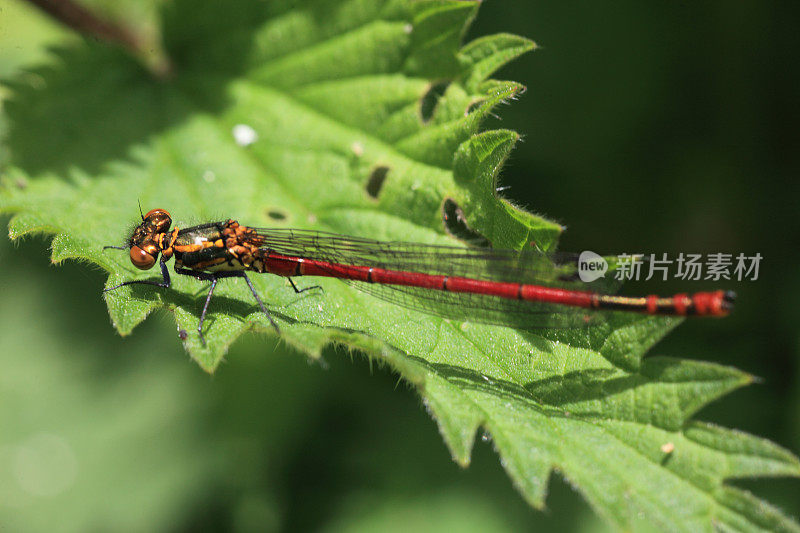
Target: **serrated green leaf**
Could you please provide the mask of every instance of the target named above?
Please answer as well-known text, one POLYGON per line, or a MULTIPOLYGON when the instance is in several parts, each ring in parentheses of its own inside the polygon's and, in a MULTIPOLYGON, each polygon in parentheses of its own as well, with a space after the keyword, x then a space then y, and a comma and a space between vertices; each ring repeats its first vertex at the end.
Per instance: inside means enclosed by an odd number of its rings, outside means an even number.
MULTIPOLYGON (((468 226, 498 247, 553 249, 562 227, 510 205, 494 193, 497 176, 519 135, 510 131, 480 131, 482 121, 495 106, 520 94, 522 85, 485 79, 505 62, 534 47, 530 41, 505 34, 460 45, 478 2, 321 0, 296 6, 291 2, 241 2, 221 6, 180 1, 169 4, 164 13, 164 43, 175 68, 171 78, 158 81, 125 55, 92 42, 57 52, 50 64, 13 82, 5 109, 11 123, 8 139, 12 163, 3 179, 0 209, 15 214, 9 226, 12 238, 33 233, 53 234, 53 262, 71 258, 95 263, 110 273, 109 284, 153 277, 132 268, 124 252, 102 250, 103 245, 123 242, 138 205, 169 209, 178 227, 231 216, 253 226, 309 227, 382 239, 452 243, 442 224, 442 205, 451 200, 466 214, 468 226), (249 146, 238 145, 231 132, 240 123, 252 128, 259 138, 249 146), (368 191, 370 176, 379 167, 387 172, 381 191, 368 191), (423 99, 435 96, 430 117, 423 117, 423 99), (446 88, 439 97, 431 90, 444 79, 446 88)), ((690 421, 700 407, 751 380, 748 375, 731 368, 666 358, 641 358, 678 321, 619 316, 592 330, 521 332, 503 328, 458 323, 392 306, 334 280, 318 280, 325 293, 298 296, 277 276, 253 276, 254 283, 280 324, 282 339, 314 357, 331 341, 349 345, 390 364, 419 389, 456 461, 468 464, 476 431, 492 439, 512 480, 531 504, 543 507, 550 473, 555 469, 574 484, 600 514, 623 529, 795 528, 794 523, 752 496, 724 485, 726 478, 800 474, 795 456, 759 439, 690 421)), ((195 331, 207 286, 176 275, 170 291, 137 285, 105 294, 110 316, 119 333, 128 334, 154 309, 166 308, 189 335, 183 344, 203 368, 212 372, 239 334, 255 329, 275 334, 242 282, 230 280, 218 286, 204 330, 209 346, 201 347, 195 331)))
POLYGON ((478 90, 479 84, 484 81, 502 66, 523 54, 536 49, 536 44, 532 41, 512 34, 497 34, 476 39, 463 47, 458 53, 468 75, 463 84, 471 91, 478 90))

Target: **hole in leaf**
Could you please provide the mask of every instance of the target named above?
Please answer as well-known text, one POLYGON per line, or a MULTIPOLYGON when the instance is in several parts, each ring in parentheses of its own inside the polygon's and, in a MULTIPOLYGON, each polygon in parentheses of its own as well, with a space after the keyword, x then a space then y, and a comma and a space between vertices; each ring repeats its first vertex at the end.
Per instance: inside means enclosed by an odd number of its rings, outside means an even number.
POLYGON ((266 211, 267 216, 271 219, 278 221, 282 221, 287 219, 286 213, 280 210, 275 208, 271 208, 266 211))
POLYGON ((447 232, 454 237, 470 245, 483 248, 490 248, 491 244, 489 240, 468 226, 464 212, 456 202, 449 198, 444 201, 442 208, 444 225, 447 232))
POLYGON ((420 112, 423 123, 429 122, 433 117, 437 105, 440 99, 444 94, 449 86, 450 82, 448 81, 442 81, 432 84, 420 100, 420 112))
POLYGON ((387 166, 377 166, 372 171, 365 187, 367 194, 371 197, 377 199, 382 189, 390 168, 387 166))

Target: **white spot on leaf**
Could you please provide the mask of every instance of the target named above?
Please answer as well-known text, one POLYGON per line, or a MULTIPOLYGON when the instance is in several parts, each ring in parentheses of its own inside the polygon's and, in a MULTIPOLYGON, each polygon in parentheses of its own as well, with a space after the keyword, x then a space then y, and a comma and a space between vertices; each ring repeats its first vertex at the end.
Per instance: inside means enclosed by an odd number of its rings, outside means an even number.
POLYGON ((240 146, 248 146, 254 143, 258 140, 258 134, 251 126, 244 124, 237 124, 232 128, 232 133, 236 143, 240 146))

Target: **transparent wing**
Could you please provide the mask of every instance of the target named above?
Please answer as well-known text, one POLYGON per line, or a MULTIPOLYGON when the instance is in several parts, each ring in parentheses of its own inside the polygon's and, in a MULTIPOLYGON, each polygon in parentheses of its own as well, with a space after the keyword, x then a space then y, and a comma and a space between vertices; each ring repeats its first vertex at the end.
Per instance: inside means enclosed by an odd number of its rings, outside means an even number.
MULTIPOLYGON (((577 256, 570 254, 545 254, 538 250, 514 251, 372 240, 316 231, 278 228, 255 228, 259 248, 272 253, 335 264, 363 266, 436 275, 456 276, 489 281, 520 283, 598 292, 612 292, 618 284, 611 275, 591 283, 583 283, 577 276, 577 256)), ((479 294, 451 292, 414 287, 346 281, 357 289, 398 305, 453 319, 503 325, 527 329, 583 326, 598 320, 595 314, 579 308, 501 298, 479 294)))
POLYGON ((306 230, 275 228, 256 228, 260 247, 273 253, 340 264, 364 266, 437 275, 457 276, 491 281, 523 283, 602 292, 613 292, 618 284, 611 275, 588 284, 580 281, 577 275, 577 256, 573 254, 554 253, 550 255, 534 249, 522 251, 421 244, 396 241, 381 241, 351 237, 330 233, 306 230))

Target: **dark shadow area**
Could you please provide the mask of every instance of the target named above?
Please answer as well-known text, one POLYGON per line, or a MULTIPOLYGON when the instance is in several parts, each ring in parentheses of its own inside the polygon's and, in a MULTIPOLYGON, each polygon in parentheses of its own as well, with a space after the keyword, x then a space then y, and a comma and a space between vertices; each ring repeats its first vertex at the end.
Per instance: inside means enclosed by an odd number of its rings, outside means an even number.
MULTIPOLYGON (((131 158, 131 146, 147 142, 150 137, 179 124, 196 112, 219 113, 230 104, 224 92, 229 82, 244 72, 252 55, 254 33, 267 19, 291 8, 288 2, 273 3, 239 0, 223 3, 196 3, 189 0, 178 0, 166 4, 161 14, 165 49, 173 65, 173 73, 165 80, 156 79, 134 59, 117 47, 90 40, 76 46, 51 50, 56 60, 47 66, 23 73, 11 80, 3 80, 12 93, 3 106, 9 122, 6 141, 11 153, 10 161, 34 178, 45 173, 67 176, 70 169, 78 169, 90 175, 96 174, 111 161, 131 158)), ((315 2, 307 7, 314 14, 324 18, 327 9, 315 2)))
MULTIPOLYGON (((661 373, 678 364, 676 360, 662 359, 655 361, 640 373, 636 372, 623 376, 618 376, 616 370, 605 368, 587 369, 524 384, 518 384, 510 381, 488 376, 466 367, 442 363, 432 363, 421 357, 406 353, 396 346, 387 345, 389 349, 401 353, 406 358, 464 390, 472 390, 523 404, 547 416, 591 420, 596 416, 591 413, 566 413, 563 406, 567 404, 603 399, 650 383, 656 380, 661 373)), ((328 328, 337 329, 348 334, 365 336, 365 332, 344 328, 328 328)), ((549 345, 540 341, 537 347, 546 353, 550 351, 549 345)), ((608 417, 602 412, 595 415, 603 419, 608 417)), ((314 324, 314 322, 297 322, 314 324)))
POLYGON ((9 120, 8 142, 12 163, 34 178, 46 173, 66 176, 72 167, 93 175, 110 161, 128 156, 131 145, 144 142, 152 135, 183 119, 191 109, 186 107, 179 113, 169 101, 175 98, 175 86, 170 82, 161 82, 152 78, 149 73, 121 50, 104 44, 86 41, 80 46, 52 51, 57 58, 54 65, 30 72, 7 84, 13 93, 3 106, 9 120))
MULTIPOLYGON (((188 295, 171 288, 167 289, 142 284, 130 285, 131 291, 135 298, 143 300, 152 300, 154 296, 167 305, 177 306, 193 313, 199 320, 210 283, 205 281, 198 281, 198 288, 192 297, 188 295)), ((230 279, 221 279, 218 283, 208 309, 204 325, 204 330, 214 322, 216 314, 223 312, 238 317, 243 317, 260 310, 257 302, 252 298, 252 305, 247 301, 216 294, 222 283, 240 282, 244 285, 244 280, 230 279)), ((298 323, 295 319, 276 311, 272 305, 262 297, 262 300, 270 313, 274 318, 287 323, 298 323)), ((298 299, 311 296, 310 292, 308 295, 298 295, 298 299)))
POLYGON ((278 208, 271 208, 266 211, 267 216, 272 220, 279 222, 286 220, 288 217, 286 213, 278 208))
POLYGON ((412 356, 407 356, 435 372, 463 390, 471 390, 523 404, 545 416, 586 420, 605 419, 608 415, 602 412, 594 413, 583 411, 579 413, 567 412, 569 404, 599 400, 648 384, 651 381, 639 374, 612 377, 616 372, 610 369, 591 369, 573 372, 521 385, 509 381, 486 377, 479 373, 462 367, 444 364, 431 364, 412 356))

